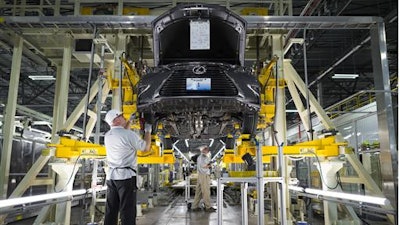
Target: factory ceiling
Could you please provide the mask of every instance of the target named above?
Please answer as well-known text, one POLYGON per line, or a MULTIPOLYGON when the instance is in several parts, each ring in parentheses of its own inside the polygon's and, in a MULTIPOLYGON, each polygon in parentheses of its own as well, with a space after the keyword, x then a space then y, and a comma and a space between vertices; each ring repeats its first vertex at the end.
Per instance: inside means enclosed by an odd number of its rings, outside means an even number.
MULTIPOLYGON (((12 5, 11 1, 0 1, 0 16, 5 19, 0 25, 0 115, 4 115, 9 88, 14 35, 20 35, 24 40, 24 45, 17 105, 22 106, 16 111, 19 116, 31 116, 26 108, 51 117, 53 113, 53 101, 55 94, 55 80, 44 81, 32 80, 28 76, 37 75, 56 75, 57 67, 62 68, 64 42, 67 34, 71 35, 75 39, 93 38, 94 26, 90 21, 85 21, 84 16, 66 17, 73 15, 77 4, 69 0, 54 1, 54 0, 45 1, 47 5, 39 5, 41 1, 26 0, 26 7, 12 5), (56 2, 60 2, 60 10, 55 10, 56 2)), ((319 29, 294 26, 289 23, 280 25, 279 30, 261 26, 248 26, 245 58, 247 66, 254 66, 257 61, 264 62, 271 56, 271 41, 269 37, 273 34, 284 34, 286 43, 292 38, 306 38, 306 50, 299 44, 293 44, 285 54, 285 58, 292 60, 292 64, 300 75, 305 78, 304 62, 307 62, 307 76, 312 93, 318 97, 324 109, 361 91, 367 91, 374 87, 369 30, 358 26, 349 27, 341 26, 335 27, 335 23, 319 25, 319 29), (335 73, 360 75, 355 79, 331 79, 335 73), (322 90, 318 95, 317 91, 318 86, 322 90)), ((398 63, 398 0, 378 0, 374 1, 356 0, 292 0, 292 9, 277 6, 274 1, 250 1, 246 3, 234 0, 228 1, 211 1, 228 7, 238 14, 242 14, 244 9, 259 7, 267 9, 269 15, 286 15, 314 17, 322 16, 381 17, 385 23, 389 71, 394 83, 397 83, 398 63)), ((105 20, 97 30, 97 35, 107 41, 106 62, 113 60, 111 52, 115 51, 118 32, 128 34, 126 55, 134 61, 138 61, 141 57, 150 67, 153 61, 152 44, 152 32, 148 23, 151 19, 172 7, 178 1, 134 1, 127 1, 126 6, 143 8, 150 10, 143 12, 149 14, 143 23, 135 22, 136 27, 131 27, 127 21, 115 24, 106 21, 117 6, 109 1, 80 0, 81 13, 84 6, 88 14, 104 14, 97 20, 105 20)), ((89 56, 73 54, 71 65, 71 74, 68 99, 68 115, 72 112, 76 105, 80 102, 87 91, 89 68, 89 56)), ((287 118, 290 125, 299 120, 295 113, 289 113, 287 118)), ((96 78, 99 71, 99 63, 94 63, 92 75, 96 78)), ((288 93, 287 98, 287 109, 295 109, 288 93)), ((105 102, 104 110, 111 108, 111 98, 105 102)))

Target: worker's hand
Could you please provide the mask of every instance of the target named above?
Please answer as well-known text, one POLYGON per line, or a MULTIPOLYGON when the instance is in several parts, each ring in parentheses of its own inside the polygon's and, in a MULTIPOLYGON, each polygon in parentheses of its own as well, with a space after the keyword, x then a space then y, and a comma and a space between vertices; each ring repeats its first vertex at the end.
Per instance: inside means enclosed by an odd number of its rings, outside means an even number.
POLYGON ((147 123, 145 123, 144 127, 144 131, 147 133, 151 133, 152 131, 152 125, 147 123))

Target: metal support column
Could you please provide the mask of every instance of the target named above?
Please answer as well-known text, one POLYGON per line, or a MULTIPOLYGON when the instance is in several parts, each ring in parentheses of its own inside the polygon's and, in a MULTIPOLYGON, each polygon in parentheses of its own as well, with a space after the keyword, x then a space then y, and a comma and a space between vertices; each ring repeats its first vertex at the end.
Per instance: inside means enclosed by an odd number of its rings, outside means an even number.
POLYGON ((61 4, 61 0, 55 0, 54 11, 54 16, 60 16, 60 10, 61 4))
MULTIPOLYGON (((322 190, 328 191, 331 190, 338 189, 336 174, 343 166, 343 161, 328 161, 324 162, 321 162, 317 167, 321 175, 322 185, 322 190)), ((336 223, 337 223, 338 219, 337 208, 337 203, 332 202, 328 201, 323 201, 324 211, 324 217, 325 225, 330 225, 336 223)))
MULTIPOLYGON (((242 214, 242 225, 248 225, 248 204, 247 197, 248 183, 244 182, 242 183, 241 184, 241 196, 242 214)), ((221 210, 217 211, 220 212, 221 210)))
POLYGON ((323 83, 321 82, 320 81, 317 85, 317 99, 320 105, 323 105, 323 83))
MULTIPOLYGON (((99 82, 97 82, 98 88, 97 96, 96 105, 93 111, 92 111, 88 109, 88 113, 89 119, 86 125, 85 133, 84 136, 86 137, 86 141, 88 141, 93 130, 96 125, 95 142, 95 143, 99 143, 100 136, 101 118, 101 112, 102 106, 105 101, 107 97, 107 94, 109 91, 108 85, 104 84, 106 81, 104 75, 103 77, 104 67, 104 62, 105 46, 103 43, 101 46, 101 51, 100 70, 98 75, 97 78, 99 82)), ((88 103, 87 101, 87 105, 93 100, 90 100, 90 98, 88 103)))
POLYGON ((124 3, 123 2, 125 1, 121 0, 118 0, 117 11, 117 15, 122 16, 123 15, 123 11, 124 3))
POLYGON ((384 22, 377 22, 370 31, 371 33, 371 50, 375 88, 378 92, 375 93, 376 97, 378 122, 380 149, 380 161, 383 184, 383 191, 385 195, 391 202, 394 207, 398 205, 397 201, 398 177, 398 153, 396 139, 396 131, 393 113, 393 106, 388 63, 385 30, 384 22))
MULTIPOLYGON (((152 185, 153 192, 158 192, 159 190, 160 185, 159 183, 160 169, 160 165, 158 164, 152 164, 153 172, 152 170, 153 174, 152 185)), ((190 178, 189 179, 190 181, 190 178)))
POLYGON ((6 199, 7 197, 8 185, 10 168, 11 156, 13 140, 14 130, 15 130, 14 125, 17 102, 20 73, 22 54, 23 44, 23 40, 20 36, 16 35, 14 44, 11 70, 7 104, 5 111, 3 131, 3 146, 1 154, 0 177, 0 199, 6 199))
MULTIPOLYGON (((88 80, 87 85, 87 89, 86 93, 90 93, 90 89, 92 84, 92 77, 94 60, 96 49, 95 40, 97 36, 97 27, 95 26, 93 30, 93 39, 91 45, 90 58, 89 67, 88 80)), ((91 132, 87 132, 87 123, 87 118, 88 114, 91 118, 96 115, 91 110, 89 113, 89 106, 91 101, 89 96, 86 96, 86 101, 84 113, 83 118, 83 138, 87 141, 88 141, 88 137, 91 132)), ((94 128, 94 121, 92 123, 94 128)))
POLYGON ((75 0, 74 3, 74 16, 79 16, 80 14, 80 0, 75 0))
POLYGON ((186 163, 185 180, 185 201, 188 206, 189 206, 190 194, 190 175, 188 171, 189 171, 189 166, 190 166, 188 162, 184 162, 186 163))
MULTIPOLYGON (((274 125, 276 133, 277 139, 278 139, 276 144, 278 145, 282 144, 286 145, 286 113, 285 106, 286 108, 285 95, 285 88, 278 88, 276 91, 276 101, 275 105, 276 109, 275 121, 274 125)), ((276 65, 277 69, 276 70, 276 79, 284 79, 284 70, 283 57, 284 59, 283 50, 283 39, 282 35, 272 35, 272 47, 273 55, 277 56, 278 58, 276 65)))
POLYGON ((287 212, 290 212, 288 208, 289 196, 287 182, 288 177, 287 176, 286 167, 287 165, 283 155, 283 148, 282 146, 278 146, 278 162, 279 170, 278 170, 282 178, 282 182, 278 183, 279 191, 279 209, 281 221, 280 224, 283 225, 287 225, 288 223, 288 216, 287 212))
POLYGON ((71 62, 73 43, 73 37, 68 33, 65 37, 63 52, 63 59, 61 67, 57 65, 57 72, 55 92, 53 112, 52 138, 52 143, 58 143, 59 138, 56 134, 62 127, 62 126, 66 120, 67 114, 69 82, 70 80, 70 76, 71 62))
MULTIPOLYGON (((54 191, 59 192, 65 191, 69 192, 73 190, 73 185, 75 178, 75 176, 81 166, 81 164, 76 163, 72 164, 62 163, 55 163, 49 164, 54 171, 58 174, 58 181, 54 191)), ((71 214, 71 201, 56 204, 55 220, 55 224, 59 224, 68 225, 70 224, 71 214)))
POLYGON ((98 161, 99 163, 98 159, 94 159, 93 162, 92 180, 91 183, 92 193, 92 199, 90 207, 90 221, 93 225, 94 224, 95 216, 96 201, 97 197, 96 192, 97 181, 98 161))
MULTIPOLYGON (((285 89, 277 87, 276 92, 276 100, 275 105, 276 109, 274 125, 275 145, 282 146, 286 145, 286 110, 285 89)), ((284 79, 284 66, 283 62, 284 56, 283 52, 284 46, 283 42, 285 38, 281 35, 272 35, 272 49, 273 55, 278 57, 276 68, 276 74, 275 75, 277 80, 284 79)), ((283 210, 288 211, 286 202, 289 200, 283 197, 289 196, 287 185, 283 183, 280 185, 278 185, 278 195, 283 195, 278 197, 278 207, 281 213, 283 210)), ((282 224, 287 224, 287 218, 280 218, 282 224)), ((278 167, 282 168, 283 164, 278 163, 278 167)), ((284 173, 279 175, 284 176, 284 173)))
MULTIPOLYGON (((97 97, 96 105, 95 109, 96 113, 96 125, 94 141, 96 144, 100 144, 100 138, 101 118, 101 111, 105 97, 103 101, 103 93, 100 91, 99 91, 97 97)), ((98 78, 99 80, 103 78, 103 74, 105 70, 104 67, 104 62, 105 46, 103 43, 101 46, 101 54, 100 71, 98 75, 98 78)), ((99 82, 98 85, 99 90, 101 90, 102 88, 102 82, 99 82)), ((87 137, 89 136, 88 134, 87 137)))
POLYGON ((223 220, 222 219, 223 200, 223 192, 224 188, 222 180, 222 178, 219 178, 217 182, 217 217, 218 225, 222 225, 223 220))
POLYGON ((256 148, 257 149, 256 158, 256 175, 257 181, 256 185, 257 189, 257 209, 258 215, 257 224, 260 225, 264 225, 264 216, 265 218, 264 211, 264 188, 263 171, 262 152, 262 148, 261 146, 258 142, 256 148))
MULTIPOLYGON (((121 33, 120 32, 117 36, 116 45, 116 50, 114 56, 114 72, 113 77, 114 79, 118 79, 122 77, 122 75, 121 58, 122 53, 125 51, 126 40, 126 36, 121 33)), ((112 109, 122 109, 122 100, 121 96, 122 90, 118 89, 114 89, 112 93, 112 109)))

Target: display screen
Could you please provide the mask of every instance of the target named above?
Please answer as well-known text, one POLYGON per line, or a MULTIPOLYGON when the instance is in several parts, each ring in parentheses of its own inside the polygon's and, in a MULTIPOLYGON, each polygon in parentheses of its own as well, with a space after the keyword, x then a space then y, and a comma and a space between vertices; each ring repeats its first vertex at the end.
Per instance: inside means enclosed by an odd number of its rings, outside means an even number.
POLYGON ((211 89, 211 78, 186 78, 186 90, 191 91, 210 91, 211 89))

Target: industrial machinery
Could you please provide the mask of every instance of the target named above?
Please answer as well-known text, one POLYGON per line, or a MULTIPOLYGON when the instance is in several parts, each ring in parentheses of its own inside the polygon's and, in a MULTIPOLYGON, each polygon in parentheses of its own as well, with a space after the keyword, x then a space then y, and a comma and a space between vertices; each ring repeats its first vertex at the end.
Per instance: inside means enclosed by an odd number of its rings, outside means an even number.
MULTIPOLYGON (((370 193, 379 200, 384 200, 377 207, 384 209, 389 222, 394 222, 393 208, 382 192, 362 166, 340 134, 336 132, 335 127, 289 61, 283 58, 282 34, 270 34, 272 57, 265 61, 258 75, 244 67, 244 54, 246 27, 245 20, 223 7, 209 4, 189 4, 177 6, 154 20, 152 24, 154 42, 155 66, 154 70, 146 74, 142 73, 121 53, 121 49, 115 53, 115 68, 107 68, 102 64, 98 78, 79 106, 71 114, 67 121, 58 128, 64 130, 59 134, 42 154, 25 177, 10 196, 19 198, 30 185, 43 183, 62 188, 70 194, 64 197, 87 194, 87 191, 73 192, 73 179, 80 165, 79 160, 83 158, 95 159, 104 158, 106 153, 98 138, 94 143, 87 142, 94 128, 96 121, 100 121, 101 106, 111 91, 113 96, 113 107, 121 108, 126 118, 132 121, 131 128, 140 131, 145 121, 153 124, 152 144, 150 153, 138 153, 138 164, 173 164, 185 155, 190 149, 206 142, 212 149, 213 157, 230 170, 232 177, 218 176, 218 222, 222 222, 222 212, 223 182, 240 183, 242 188, 243 221, 246 221, 248 183, 253 183, 258 185, 252 198, 258 203, 259 224, 264 224, 264 196, 266 183, 274 193, 275 218, 283 224, 289 224, 300 219, 290 212, 289 192, 295 192, 300 196, 316 198, 323 196, 324 202, 323 208, 326 224, 340 221, 337 214, 337 202, 327 202, 333 198, 330 192, 317 192, 311 188, 297 186, 290 175, 292 165, 291 160, 314 158, 320 175, 322 190, 342 191, 340 187, 330 188, 335 180, 337 172, 342 169, 344 162, 352 165, 358 176, 353 178, 356 182, 363 183, 370 193), (309 141, 288 146, 285 137, 286 129, 285 125, 284 102, 286 89, 290 92, 304 126, 312 128, 309 117, 313 112, 327 131, 322 138, 317 138, 309 131, 309 141), (58 159, 52 165, 53 170, 61 177, 55 185, 51 175, 45 180, 37 178, 38 173, 49 160, 54 158, 58 159), (82 113, 90 117, 83 133, 83 137, 77 137, 69 131, 82 113), (257 162, 255 170, 248 171, 229 169, 229 165, 236 164, 243 165, 249 157, 257 162), (98 93, 96 106, 92 111, 85 107, 85 102, 91 102, 98 93), (268 164, 272 172, 267 172, 263 167, 268 164), (120 66, 124 69, 118 73, 114 69, 120 66)), ((70 203, 59 203, 54 221, 69 224, 70 203)), ((104 48, 107 42, 94 32, 93 45, 97 44, 103 48, 101 64, 104 63, 104 48)), ((346 206, 350 220, 356 224, 361 223, 352 207, 346 206)), ((47 213, 43 212, 39 218, 38 223, 44 222, 47 213)), ((96 197, 96 184, 90 190, 91 195, 96 197)), ((346 199, 345 203, 354 204, 354 199, 346 199)))

